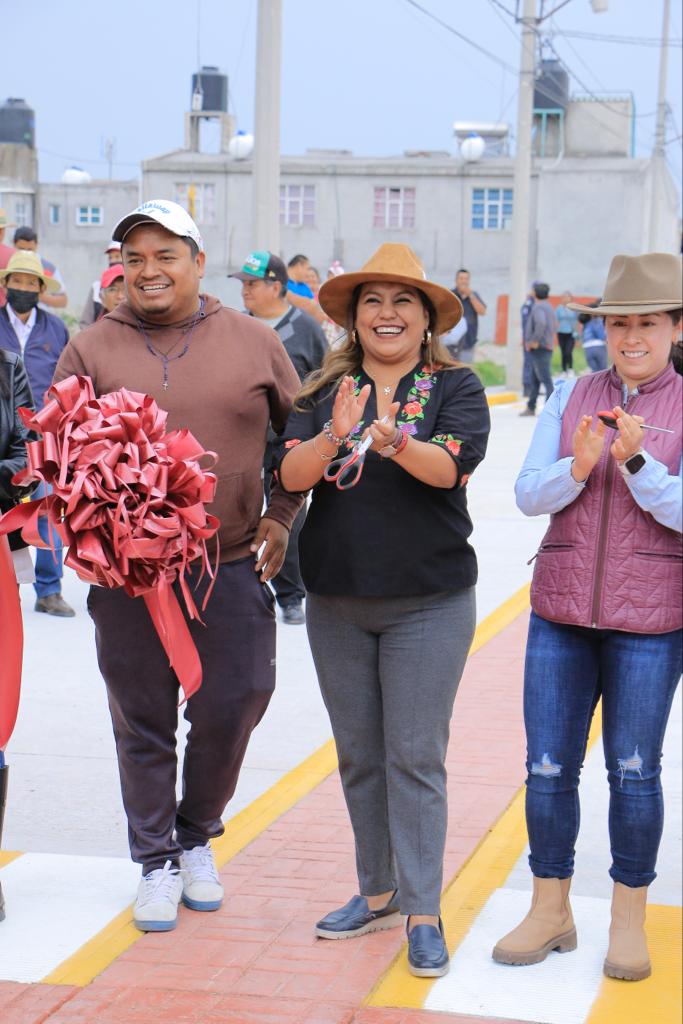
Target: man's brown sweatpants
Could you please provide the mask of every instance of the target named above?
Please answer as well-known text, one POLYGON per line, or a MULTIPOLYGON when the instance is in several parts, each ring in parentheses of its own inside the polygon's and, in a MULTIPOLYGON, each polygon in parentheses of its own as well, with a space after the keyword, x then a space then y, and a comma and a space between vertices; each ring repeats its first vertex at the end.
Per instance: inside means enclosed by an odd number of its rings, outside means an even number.
MULTIPOLYGON (((266 710, 275 685, 275 645, 276 623, 271 590, 260 582, 254 570, 254 556, 219 566, 214 588, 202 617, 204 625, 192 621, 189 627, 204 667, 202 687, 185 705, 184 715, 191 725, 185 752, 182 798, 176 805, 176 739, 179 687, 142 598, 131 598, 121 589, 90 588, 87 607, 95 623, 98 663, 106 684, 115 737, 123 801, 127 817, 132 860, 143 865, 143 874, 163 866, 167 858, 176 863, 183 849, 190 849, 224 833, 221 816, 234 791, 250 735, 266 710)), ((195 591, 197 570, 187 578, 199 609, 209 581, 206 575, 195 591)))

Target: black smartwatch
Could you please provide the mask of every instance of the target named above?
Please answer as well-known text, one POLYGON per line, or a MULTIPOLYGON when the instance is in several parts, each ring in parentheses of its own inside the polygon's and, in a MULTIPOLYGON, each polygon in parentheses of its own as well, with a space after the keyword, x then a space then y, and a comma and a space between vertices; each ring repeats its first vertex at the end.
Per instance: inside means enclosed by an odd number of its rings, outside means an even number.
POLYGON ((644 455, 641 453, 637 453, 624 461, 624 465, 629 474, 634 475, 639 472, 646 462, 644 455))

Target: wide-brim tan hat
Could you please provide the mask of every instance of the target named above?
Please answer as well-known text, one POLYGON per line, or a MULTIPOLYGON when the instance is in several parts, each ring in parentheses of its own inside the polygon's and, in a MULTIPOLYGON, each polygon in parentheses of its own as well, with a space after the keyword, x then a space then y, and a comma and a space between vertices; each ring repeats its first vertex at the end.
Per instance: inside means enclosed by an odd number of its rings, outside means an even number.
POLYGON ((40 259, 35 253, 29 250, 19 250, 11 256, 6 267, 0 271, 0 284, 4 285, 8 276, 13 273, 21 273, 33 275, 40 279, 48 292, 59 292, 62 288, 56 279, 46 274, 40 259))
POLYGON ((451 329, 462 317, 463 309, 459 299, 449 289, 427 280, 422 264, 409 246, 399 243, 383 243, 359 272, 341 274, 328 280, 321 286, 318 296, 319 304, 327 315, 340 326, 347 327, 352 295, 356 286, 375 281, 405 284, 421 291, 428 296, 435 308, 437 316, 436 331, 441 334, 451 329))
POLYGON ((683 265, 680 257, 675 254, 654 252, 636 256, 618 254, 612 260, 601 301, 596 307, 588 306, 578 303, 566 303, 569 309, 594 316, 643 314, 673 310, 683 307, 683 265))

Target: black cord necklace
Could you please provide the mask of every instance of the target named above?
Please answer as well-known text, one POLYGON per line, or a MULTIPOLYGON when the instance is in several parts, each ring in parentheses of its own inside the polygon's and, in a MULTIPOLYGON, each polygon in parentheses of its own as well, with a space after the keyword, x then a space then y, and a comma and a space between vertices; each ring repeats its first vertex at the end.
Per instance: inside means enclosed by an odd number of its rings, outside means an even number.
POLYGON ((188 351, 194 329, 204 316, 204 298, 200 296, 200 304, 198 313, 189 326, 174 345, 165 353, 156 348, 153 344, 141 320, 136 318, 138 328, 144 339, 146 346, 150 353, 162 361, 163 371, 163 378, 162 387, 165 392, 169 387, 169 363, 182 358, 188 351), (185 340, 184 348, 174 356, 170 354, 185 340))

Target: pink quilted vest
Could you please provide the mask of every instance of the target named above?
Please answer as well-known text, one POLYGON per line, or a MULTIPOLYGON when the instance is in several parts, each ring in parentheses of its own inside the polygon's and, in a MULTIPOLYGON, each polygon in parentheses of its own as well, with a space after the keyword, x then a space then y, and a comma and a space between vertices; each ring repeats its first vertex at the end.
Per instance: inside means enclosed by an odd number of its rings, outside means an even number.
MULTIPOLYGON (((635 503, 606 442, 599 463, 593 470, 582 493, 566 508, 552 515, 550 525, 537 555, 531 590, 531 604, 536 614, 553 621, 598 628, 652 634, 668 632, 681 627, 683 620, 683 553, 680 534, 663 526, 635 503)), ((659 376, 638 389, 638 394, 628 400, 627 412, 645 417, 645 422, 674 429, 674 434, 646 430, 642 448, 667 467, 670 475, 679 475, 681 463, 683 380, 670 364, 659 376)), ((623 404, 622 383, 613 368, 578 379, 563 415, 559 457, 572 456, 572 437, 582 414, 591 414, 623 404)))

